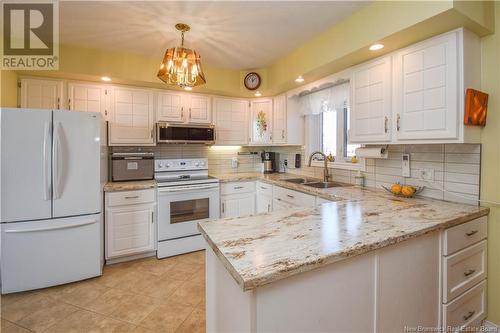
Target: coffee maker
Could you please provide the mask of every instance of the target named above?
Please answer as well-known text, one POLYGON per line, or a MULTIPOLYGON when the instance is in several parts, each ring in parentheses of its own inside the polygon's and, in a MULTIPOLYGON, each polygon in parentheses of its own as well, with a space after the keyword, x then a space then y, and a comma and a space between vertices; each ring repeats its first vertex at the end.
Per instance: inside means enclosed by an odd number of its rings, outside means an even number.
POLYGON ((278 172, 279 154, 280 153, 271 152, 267 152, 263 151, 261 154, 262 161, 264 165, 264 173, 273 173, 278 172))

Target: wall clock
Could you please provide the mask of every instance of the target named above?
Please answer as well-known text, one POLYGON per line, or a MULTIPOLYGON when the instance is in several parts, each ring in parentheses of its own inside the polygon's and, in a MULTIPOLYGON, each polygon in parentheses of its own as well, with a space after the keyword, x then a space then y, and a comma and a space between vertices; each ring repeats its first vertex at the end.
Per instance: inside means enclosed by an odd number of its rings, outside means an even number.
POLYGON ((247 89, 251 90, 255 90, 260 87, 261 81, 261 77, 255 72, 251 72, 247 74, 244 79, 244 84, 247 89))

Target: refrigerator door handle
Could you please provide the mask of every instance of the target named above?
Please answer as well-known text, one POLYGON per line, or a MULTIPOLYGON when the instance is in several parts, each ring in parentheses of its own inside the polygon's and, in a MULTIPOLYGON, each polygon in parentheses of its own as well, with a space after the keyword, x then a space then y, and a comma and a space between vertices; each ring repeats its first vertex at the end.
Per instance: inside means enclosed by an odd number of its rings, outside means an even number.
POLYGON ((60 126, 62 125, 58 122, 54 124, 53 148, 53 173, 54 177, 53 178, 53 199, 59 199, 60 197, 61 172, 62 166, 61 150, 60 133, 60 126))
POLYGON ((97 219, 91 219, 93 220, 89 220, 74 224, 57 226, 52 227, 40 228, 22 229, 18 229, 6 230, 5 233, 26 233, 37 232, 48 231, 64 229, 75 228, 93 224, 97 222, 97 219))
POLYGON ((46 121, 44 127, 43 155, 43 170, 44 192, 44 200, 51 200, 51 172, 50 167, 51 163, 50 161, 51 153, 50 155, 51 137, 51 122, 46 121))

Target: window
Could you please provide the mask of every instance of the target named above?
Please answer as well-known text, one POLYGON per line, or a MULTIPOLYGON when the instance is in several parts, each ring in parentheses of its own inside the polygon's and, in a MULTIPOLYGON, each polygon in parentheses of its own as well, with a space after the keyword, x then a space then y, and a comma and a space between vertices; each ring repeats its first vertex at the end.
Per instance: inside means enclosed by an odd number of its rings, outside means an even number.
MULTIPOLYGON (((355 155, 355 151, 360 145, 348 143, 349 119, 349 95, 350 93, 349 82, 344 82, 325 89, 321 89, 301 96, 299 102, 305 117, 307 145, 306 146, 306 155, 319 150, 328 155, 334 156, 335 160, 333 167, 348 169, 360 169, 364 168, 364 162, 356 165, 351 163, 351 159, 355 155)), ((314 158, 321 159, 321 155, 314 158)))
POLYGON ((357 144, 349 144, 348 141, 349 119, 349 109, 345 103, 343 108, 340 112, 334 111, 325 112, 321 113, 321 150, 327 155, 333 155, 336 161, 350 161, 355 154, 355 149, 361 146, 357 144), (339 125, 343 125, 340 128, 339 125))

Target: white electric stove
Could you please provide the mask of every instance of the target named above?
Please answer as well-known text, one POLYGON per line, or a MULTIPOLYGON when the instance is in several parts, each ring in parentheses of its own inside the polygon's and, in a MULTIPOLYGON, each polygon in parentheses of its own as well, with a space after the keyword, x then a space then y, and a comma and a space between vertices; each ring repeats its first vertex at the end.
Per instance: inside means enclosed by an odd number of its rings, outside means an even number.
POLYGON ((158 244, 157 257, 162 258, 205 249, 205 242, 197 228, 198 222, 215 220, 219 218, 219 180, 208 176, 208 159, 155 159, 155 179, 158 184, 158 244))

